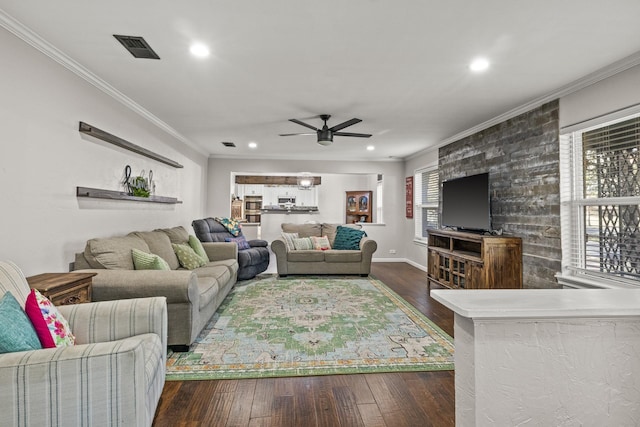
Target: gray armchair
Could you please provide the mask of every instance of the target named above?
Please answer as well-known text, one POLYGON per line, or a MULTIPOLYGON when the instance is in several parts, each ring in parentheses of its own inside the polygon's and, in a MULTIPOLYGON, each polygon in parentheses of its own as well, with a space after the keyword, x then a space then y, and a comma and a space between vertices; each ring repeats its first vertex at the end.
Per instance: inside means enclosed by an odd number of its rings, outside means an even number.
MULTIPOLYGON (((0 425, 23 426, 151 426, 165 380, 167 323, 166 303, 164 296, 63 306, 56 307, 67 320, 76 338, 75 346, 0 354, 0 425)), ((10 262, 0 262, 0 297, 9 291, 23 307, 30 290, 24 275, 16 265, 10 262)))
MULTIPOLYGON (((237 276, 239 280, 248 280, 263 272, 268 268, 270 257, 267 241, 259 239, 247 240, 250 248, 238 251, 238 261, 239 267, 237 276)), ((202 242, 224 242, 226 238, 234 237, 224 226, 212 218, 193 220, 192 224, 196 237, 202 242)))

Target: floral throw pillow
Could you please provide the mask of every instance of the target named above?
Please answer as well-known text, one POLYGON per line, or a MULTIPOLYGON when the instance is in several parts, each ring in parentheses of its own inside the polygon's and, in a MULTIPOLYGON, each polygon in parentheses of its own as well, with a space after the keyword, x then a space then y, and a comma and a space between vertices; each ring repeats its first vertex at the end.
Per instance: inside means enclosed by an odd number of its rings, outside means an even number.
POLYGON ((75 338, 72 333, 67 321, 49 299, 44 296, 36 289, 32 289, 25 302, 25 311, 31 322, 41 343, 43 348, 51 348, 67 346, 73 346, 75 343, 75 338))
POLYGON ((232 234, 235 237, 239 236, 241 232, 241 224, 237 220, 229 218, 219 217, 215 217, 214 220, 218 222, 226 228, 228 232, 232 234))
POLYGON ((330 243, 328 237, 326 236, 319 237, 315 236, 311 236, 311 241, 312 239, 314 249, 319 250, 327 250, 331 249, 330 243))

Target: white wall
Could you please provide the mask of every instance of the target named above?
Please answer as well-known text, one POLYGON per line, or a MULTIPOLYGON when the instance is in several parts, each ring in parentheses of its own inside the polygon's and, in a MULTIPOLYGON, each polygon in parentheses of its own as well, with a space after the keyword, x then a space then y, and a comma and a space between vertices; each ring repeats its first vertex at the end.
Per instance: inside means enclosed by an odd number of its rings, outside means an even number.
POLYGON ((640 66, 636 66, 564 97, 560 98, 559 109, 559 116, 560 128, 575 124, 620 110, 640 103, 640 66))
POLYGON ((125 106, 3 29, 0 29, 0 49, 4 57, 0 71, 0 126, 1 132, 0 181, 1 219, 0 224, 0 259, 15 261, 29 275, 45 272, 66 272, 75 252, 81 252, 89 238, 178 225, 189 227, 192 219, 202 216, 206 205, 207 158, 195 152, 125 106), (177 197, 183 204, 171 205, 75 198, 76 186, 118 190, 127 163, 136 172, 153 169, 158 195, 177 197), (185 165, 183 169, 176 169, 87 136, 78 132, 78 121, 84 121, 185 165))
POLYGON ((229 216, 230 212, 231 177, 232 173, 246 174, 259 173, 294 173, 308 172, 322 177, 322 183, 319 187, 318 199, 319 213, 314 215, 298 214, 283 215, 279 214, 263 214, 262 237, 269 242, 279 234, 279 224, 283 222, 303 222, 307 220, 338 223, 344 222, 345 190, 363 190, 368 188, 352 188, 373 185, 371 189, 375 193, 375 184, 371 178, 352 174, 384 174, 384 224, 367 224, 363 226, 368 235, 378 241, 378 249, 374 256, 376 260, 404 258, 407 243, 403 238, 401 230, 404 213, 404 189, 403 162, 354 162, 280 161, 253 159, 241 159, 209 158, 208 199, 206 216, 229 216), (389 254, 391 249, 396 249, 396 254, 389 254))
MULTIPOLYGON (((412 241, 415 233, 415 226, 414 219, 407 219, 403 213, 403 236, 407 243, 405 255, 408 261, 420 267, 426 269, 427 263, 427 249, 426 245, 418 243, 412 241)), ((404 172, 406 177, 413 176, 417 169, 438 165, 438 150, 437 148, 413 157, 405 161, 405 167, 404 172)), ((404 180, 403 182, 403 198, 404 196, 404 180)), ((414 191, 417 184, 414 181, 414 191)))

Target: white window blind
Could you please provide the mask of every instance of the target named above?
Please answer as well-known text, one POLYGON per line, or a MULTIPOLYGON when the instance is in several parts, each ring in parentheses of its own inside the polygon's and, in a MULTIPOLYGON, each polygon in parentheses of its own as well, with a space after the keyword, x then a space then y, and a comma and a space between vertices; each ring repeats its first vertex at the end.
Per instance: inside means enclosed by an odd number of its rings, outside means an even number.
POLYGON ((414 177, 414 212, 415 238, 419 240, 426 240, 427 234, 427 228, 437 228, 439 225, 439 176, 437 167, 434 167, 417 170, 414 177))
POLYGON ((621 282, 640 286, 640 115, 633 116, 571 132, 561 136, 561 206, 563 261, 563 275, 583 277, 589 280, 621 282))

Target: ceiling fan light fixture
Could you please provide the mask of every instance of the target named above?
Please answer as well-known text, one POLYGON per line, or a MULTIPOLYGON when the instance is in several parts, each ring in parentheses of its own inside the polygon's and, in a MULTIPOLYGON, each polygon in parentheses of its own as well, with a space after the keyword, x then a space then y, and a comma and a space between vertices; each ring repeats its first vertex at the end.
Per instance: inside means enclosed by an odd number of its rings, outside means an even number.
POLYGON ((314 185, 314 177, 307 173, 303 173, 300 177, 299 175, 297 181, 298 187, 299 189, 304 190, 310 190, 314 185))
POLYGON ((333 142, 333 133, 328 129, 326 129, 326 125, 325 123, 325 128, 322 129, 317 132, 318 136, 317 140, 318 144, 325 146, 331 145, 333 142))

